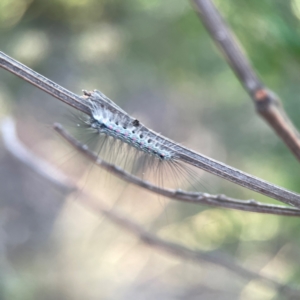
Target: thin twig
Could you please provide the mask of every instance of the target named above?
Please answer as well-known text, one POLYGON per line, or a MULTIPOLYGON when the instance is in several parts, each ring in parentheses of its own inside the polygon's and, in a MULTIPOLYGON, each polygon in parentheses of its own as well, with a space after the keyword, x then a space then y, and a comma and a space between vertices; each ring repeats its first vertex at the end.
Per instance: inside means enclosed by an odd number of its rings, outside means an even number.
POLYGON ((91 161, 102 168, 120 178, 128 182, 153 192, 169 198, 191 203, 201 204, 226 208, 245 211, 277 215, 290 216, 300 216, 300 210, 296 208, 260 203, 254 200, 250 200, 244 201, 231 198, 224 195, 211 195, 207 193, 193 193, 180 190, 163 189, 128 173, 122 169, 101 159, 94 153, 89 150, 87 146, 83 144, 70 135, 60 124, 55 124, 54 129, 68 142, 78 151, 82 153, 91 161))
MULTIPOLYGON (((176 150, 180 160, 230 181, 249 189, 281 201, 287 204, 300 208, 300 195, 252 176, 246 173, 224 164, 186 148, 173 142, 168 139, 161 136, 160 138, 166 142, 174 144, 173 150, 176 150)), ((87 105, 86 107, 86 98, 76 95, 25 66, 6 55, 0 52, 0 67, 2 67, 52 95, 58 99, 89 115, 92 113, 87 105)))
POLYGON ((81 111, 87 114, 90 114, 90 109, 85 105, 80 96, 73 93, 52 81, 17 61, 0 51, 0 66, 5 69, 21 78, 58 99, 75 108, 76 109, 81 111))
POLYGON ((298 160, 300 160, 300 134, 287 115, 282 106, 279 97, 273 92, 266 88, 256 74, 237 39, 216 8, 211 0, 192 0, 200 18, 217 46, 222 50, 221 52, 250 96, 254 103, 257 111, 269 124, 277 134, 288 147, 298 160))
POLYGON ((265 281, 270 284, 274 285, 278 291, 290 297, 300 296, 300 290, 295 287, 282 284, 275 280, 264 276, 243 267, 239 265, 229 256, 219 252, 220 251, 206 252, 198 250, 196 251, 175 243, 164 240, 144 230, 141 226, 122 215, 114 211, 103 208, 102 203, 93 202, 91 198, 88 198, 88 205, 92 210, 93 212, 97 211, 102 214, 103 214, 114 223, 123 229, 125 229, 137 237, 143 242, 148 245, 178 257, 181 259, 189 260, 199 264, 203 264, 203 261, 212 263, 223 267, 235 273, 244 278, 253 279, 260 279, 265 281))
POLYGON ((65 184, 66 190, 79 192, 84 200, 79 200, 82 205, 95 213, 103 214, 112 222, 121 228, 125 229, 138 238, 144 243, 150 246, 169 254, 175 255, 181 259, 193 261, 196 263, 201 264, 205 261, 222 267, 246 279, 259 279, 264 281, 268 284, 272 285, 278 290, 289 296, 299 296, 300 292, 298 289, 280 283, 275 280, 247 269, 239 265, 229 256, 216 251, 209 252, 199 251, 195 251, 181 245, 164 240, 146 231, 139 225, 117 212, 108 209, 104 202, 96 199, 87 193, 82 191, 74 182, 52 166, 49 169, 49 164, 29 151, 19 140, 16 134, 15 125, 12 119, 6 119, 1 125, 2 135, 6 148, 14 157, 51 182, 60 187, 65 184), (63 179, 62 183, 58 183, 59 179, 63 179))
MULTIPOLYGON (((267 182, 232 167, 226 165, 201 154, 195 152, 161 135, 148 128, 139 121, 138 120, 137 130, 144 136, 148 136, 151 140, 155 140, 158 144, 162 145, 166 148, 171 150, 174 154, 174 160, 186 163, 195 167, 200 168, 225 179, 263 194, 286 203, 300 208, 300 195, 287 190, 283 188, 267 182)), ((88 103, 92 103, 91 108, 92 113, 94 117, 94 105, 96 105, 96 109, 108 109, 113 115, 117 114, 118 118, 126 120, 127 124, 134 124, 137 120, 129 115, 112 102, 112 100, 107 101, 107 97, 98 91, 90 92, 85 91, 86 100, 88 103)))

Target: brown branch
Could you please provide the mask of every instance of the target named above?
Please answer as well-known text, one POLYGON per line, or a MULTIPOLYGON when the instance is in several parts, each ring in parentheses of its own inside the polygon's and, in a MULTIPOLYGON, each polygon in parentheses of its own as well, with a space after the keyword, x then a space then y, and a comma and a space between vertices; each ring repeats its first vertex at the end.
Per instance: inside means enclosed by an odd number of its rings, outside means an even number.
POLYGON ((54 184, 59 187, 64 186, 69 192, 74 191, 79 192, 85 199, 79 202, 84 206, 94 212, 105 215, 109 220, 121 228, 126 230, 141 240, 145 244, 169 254, 176 256, 180 259, 193 261, 198 264, 202 264, 204 262, 208 262, 222 267, 246 279, 259 279, 264 281, 286 295, 292 297, 300 295, 300 290, 283 284, 273 279, 264 276, 253 271, 247 269, 239 265, 229 256, 217 251, 208 252, 200 251, 195 251, 181 245, 172 242, 166 241, 146 231, 139 225, 117 212, 108 209, 104 202, 96 199, 87 193, 82 191, 75 183, 53 167, 47 162, 37 157, 26 148, 19 140, 16 134, 15 125, 12 119, 6 119, 2 124, 1 128, 3 140, 7 150, 18 160, 54 184), (61 183, 57 182, 62 179, 61 183))
POLYGON ((193 193, 177 190, 163 189, 128 173, 122 169, 101 159, 94 153, 89 150, 87 146, 81 143, 73 137, 59 124, 55 124, 54 129, 68 142, 78 151, 79 151, 87 158, 98 166, 120 178, 130 183, 166 197, 177 200, 192 203, 201 204, 226 208, 245 211, 277 215, 290 216, 300 216, 300 209, 268 204, 263 204, 254 200, 243 201, 231 198, 224 195, 212 195, 205 193, 193 193))
POLYGON ((0 51, 0 67, 5 69, 19 77, 35 86, 53 96, 61 101, 62 101, 78 110, 79 110, 89 115, 90 114, 90 110, 83 102, 80 96, 77 95, 64 88, 52 81, 17 61, 0 51))
MULTIPOLYGON (((260 179, 234 168, 193 151, 173 142, 162 136, 159 138, 166 141, 166 143, 174 143, 173 152, 176 147, 178 156, 180 160, 196 167, 204 170, 249 189, 273 198, 293 206, 300 208, 300 195, 260 179)), ((91 114, 90 109, 85 105, 86 99, 73 93, 53 82, 8 56, 0 52, 0 66, 50 94, 60 100, 89 115, 91 114)))
POLYGON ((211 0, 192 0, 200 18, 214 41, 221 51, 228 63, 231 67, 242 84, 244 88, 248 93, 254 102, 257 112, 265 119, 277 134, 288 147, 298 160, 300 160, 300 135, 285 112, 277 95, 264 86, 256 74, 237 39, 232 32, 214 5, 211 0))

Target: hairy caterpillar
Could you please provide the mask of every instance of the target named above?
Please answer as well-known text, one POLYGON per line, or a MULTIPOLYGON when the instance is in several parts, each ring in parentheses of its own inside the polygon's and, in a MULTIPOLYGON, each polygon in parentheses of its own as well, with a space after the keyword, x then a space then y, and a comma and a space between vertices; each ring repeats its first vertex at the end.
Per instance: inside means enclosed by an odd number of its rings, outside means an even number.
MULTIPOLYGON (((189 166, 194 166, 252 190, 292 205, 298 205, 300 195, 250 175, 246 173, 193 151, 162 136, 146 127, 137 120, 133 118, 120 108, 111 100, 99 91, 95 90, 91 92, 84 91, 84 96, 82 99, 90 109, 90 116, 85 122, 88 128, 105 137, 104 142, 111 138, 111 143, 107 149, 113 157, 113 152, 118 151, 117 146, 129 145, 130 149, 135 149, 138 154, 144 153, 142 161, 149 167, 154 168, 162 163, 171 168, 174 174, 185 177, 190 182, 189 176, 194 174, 194 178, 198 178, 194 171, 190 171, 189 166), (118 142, 122 144, 114 144, 118 142)), ((164 175, 160 178, 164 179, 164 175)))
POLYGON ((194 186, 199 183, 199 174, 189 166, 181 162, 177 150, 178 144, 164 137, 148 128, 139 121, 128 114, 97 89, 92 92, 84 91, 84 101, 91 110, 91 115, 84 120, 85 126, 100 136, 100 145, 99 154, 104 156, 104 158, 117 165, 123 166, 131 163, 127 156, 133 155, 133 162, 131 165, 131 172, 136 173, 145 174, 148 169, 153 170, 154 181, 159 181, 159 185, 165 185, 166 177, 171 178, 172 184, 180 185, 182 180, 194 186))

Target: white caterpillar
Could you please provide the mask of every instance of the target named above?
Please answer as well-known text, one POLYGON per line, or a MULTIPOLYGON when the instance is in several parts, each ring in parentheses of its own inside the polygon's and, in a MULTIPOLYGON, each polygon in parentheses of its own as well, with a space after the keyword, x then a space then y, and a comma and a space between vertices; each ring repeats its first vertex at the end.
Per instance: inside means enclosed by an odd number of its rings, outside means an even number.
POLYGON ((172 141, 149 129, 136 119, 129 115, 97 89, 92 92, 84 91, 84 101, 91 110, 91 114, 85 121, 87 127, 98 133, 102 137, 101 141, 100 152, 108 161, 124 168, 130 167, 132 173, 137 172, 144 177, 146 168, 151 173, 147 172, 146 178, 153 172, 155 182, 163 187, 166 182, 171 180, 170 185, 182 185, 182 180, 190 186, 191 184, 194 186, 196 182, 203 186, 199 180, 199 174, 193 168, 180 161, 177 148, 180 146, 172 141), (128 159, 130 155, 129 153, 133 154, 133 160, 128 159), (124 149, 124 145, 129 145, 129 148, 124 149))
MULTIPOLYGON (((104 133, 107 137, 112 137, 113 141, 117 140, 129 145, 143 153, 147 154, 146 159, 150 157, 156 158, 157 162, 167 162, 163 165, 169 166, 176 175, 184 176, 190 182, 190 175, 192 175, 193 179, 198 178, 197 174, 187 167, 186 164, 202 169, 240 185, 289 204, 297 206, 300 200, 300 195, 280 187, 257 178, 234 168, 230 167, 191 150, 164 137, 147 128, 137 120, 133 118, 120 108, 111 100, 99 91, 95 90, 94 92, 84 92, 85 96, 83 99, 87 104, 91 111, 91 118, 85 123, 91 128, 96 129, 99 134, 104 133)), ((148 166, 153 167, 151 162, 148 166)))
POLYGON ((91 94, 85 91, 85 95, 88 96, 87 101, 91 110, 92 116, 85 122, 100 133, 102 133, 128 144, 138 150, 154 156, 159 159, 165 161, 169 161, 175 159, 176 157, 175 153, 171 146, 164 140, 160 138, 158 134, 148 129, 137 120, 131 117, 125 112, 102 93, 99 91, 95 90, 91 94))

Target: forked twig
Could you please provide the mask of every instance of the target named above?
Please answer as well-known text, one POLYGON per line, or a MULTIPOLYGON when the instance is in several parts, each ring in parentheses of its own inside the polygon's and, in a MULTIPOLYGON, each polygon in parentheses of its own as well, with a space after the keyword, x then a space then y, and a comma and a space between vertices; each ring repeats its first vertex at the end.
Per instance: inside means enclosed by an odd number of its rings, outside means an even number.
POLYGON ((237 38, 230 29, 211 0, 192 0, 200 18, 205 26, 211 37, 219 48, 221 48, 221 52, 224 56, 226 60, 233 70, 245 89, 252 99, 257 111, 269 124, 291 151, 298 160, 300 160, 300 134, 291 121, 284 110, 278 97, 275 93, 266 88, 258 77, 245 54, 244 50, 239 43, 237 38))
MULTIPOLYGON (((281 201, 287 204, 300 208, 300 195, 250 175, 246 173, 205 156, 188 149, 180 145, 176 145, 180 160, 230 181, 249 189, 281 201)), ((58 99, 91 116, 91 112, 84 99, 53 82, 41 75, 6 55, 0 52, 0 66, 34 85, 52 95, 58 99)))
POLYGON ((224 195, 211 195, 207 193, 192 193, 179 190, 173 190, 161 188, 130 174, 122 169, 103 160, 93 152, 89 150, 87 146, 83 144, 70 135, 60 124, 55 124, 54 129, 78 151, 98 166, 113 174, 121 179, 138 186, 153 192, 169 198, 191 203, 201 204, 226 208, 238 210, 269 214, 288 216, 300 216, 300 209, 275 205, 261 203, 254 200, 249 200, 245 201, 231 198, 224 195))
POLYGON ((108 209, 104 202, 96 199, 87 193, 82 191, 73 181, 57 170, 48 163, 30 152, 18 139, 16 134, 15 125, 12 119, 7 119, 3 121, 1 128, 3 140, 7 150, 17 159, 60 188, 63 184, 69 192, 75 191, 80 193, 84 199, 79 198, 80 203, 85 207, 90 209, 95 213, 99 213, 104 215, 112 222, 121 228, 126 230, 138 238, 144 243, 157 249, 161 250, 166 253, 174 255, 181 259, 193 261, 198 264, 201 264, 205 261, 222 267, 244 278, 251 279, 259 279, 264 281, 268 284, 272 285, 278 290, 286 295, 293 297, 299 296, 300 292, 298 289, 285 285, 265 276, 245 268, 237 264, 231 257, 216 251, 211 252, 195 251, 181 245, 172 242, 166 241, 146 231, 139 225, 123 215, 117 212, 108 209), (63 178, 62 182, 58 181, 63 178))

